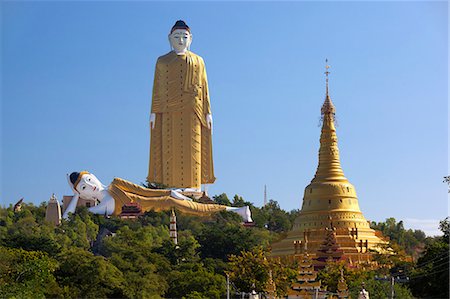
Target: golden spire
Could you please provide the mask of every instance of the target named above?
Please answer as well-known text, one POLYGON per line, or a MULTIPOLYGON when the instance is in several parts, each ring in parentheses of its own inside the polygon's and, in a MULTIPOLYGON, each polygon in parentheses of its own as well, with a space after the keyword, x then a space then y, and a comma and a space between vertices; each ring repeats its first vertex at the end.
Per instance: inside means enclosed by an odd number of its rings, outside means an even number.
POLYGON ((334 120, 335 108, 329 96, 329 74, 330 74, 329 70, 330 66, 328 64, 328 59, 326 59, 326 64, 325 69, 327 70, 323 73, 326 75, 326 95, 324 103, 321 110, 322 117, 324 117, 325 114, 330 114, 331 112, 332 116, 333 120, 334 120))
POLYGON ((320 140, 319 159, 319 164, 314 178, 312 182, 335 181, 347 181, 342 170, 340 163, 339 151, 337 143, 337 137, 334 123, 335 117, 335 108, 329 95, 328 86, 328 75, 330 74, 329 69, 328 60, 326 60, 326 69, 325 73, 326 77, 326 96, 321 109, 322 121, 323 121, 320 140))
POLYGON ((326 75, 326 97, 328 97, 328 90, 329 92, 328 85, 329 80, 328 75, 330 74, 329 70, 330 66, 328 64, 328 59, 326 59, 326 64, 325 69, 327 70, 323 73, 326 75))

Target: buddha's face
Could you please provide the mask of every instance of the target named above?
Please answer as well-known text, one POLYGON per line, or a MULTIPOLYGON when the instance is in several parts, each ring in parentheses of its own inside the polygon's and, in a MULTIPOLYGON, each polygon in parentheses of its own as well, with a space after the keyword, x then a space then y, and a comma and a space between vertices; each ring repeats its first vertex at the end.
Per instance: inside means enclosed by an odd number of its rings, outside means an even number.
POLYGON ((192 36, 189 31, 188 31, 184 29, 176 29, 169 35, 169 39, 170 43, 173 48, 177 53, 186 51, 190 45, 192 41, 192 36))
POLYGON ((76 189, 80 194, 80 198, 81 197, 85 199, 91 199, 96 200, 101 198, 101 192, 104 188, 100 181, 99 181, 95 175, 89 173, 87 174, 83 174, 81 178, 79 183, 77 184, 76 189))

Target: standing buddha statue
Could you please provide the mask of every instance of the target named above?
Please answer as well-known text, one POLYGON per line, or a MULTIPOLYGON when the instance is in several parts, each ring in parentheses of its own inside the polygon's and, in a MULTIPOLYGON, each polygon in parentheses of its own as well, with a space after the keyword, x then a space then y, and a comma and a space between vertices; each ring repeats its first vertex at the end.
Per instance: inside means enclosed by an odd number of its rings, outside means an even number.
POLYGON ((173 50, 157 59, 155 71, 150 119, 151 134, 149 171, 147 181, 157 183, 176 188, 192 188, 199 192, 202 184, 209 184, 215 182, 212 154, 212 120, 206 72, 203 59, 189 50, 192 39, 191 31, 184 21, 178 20, 172 28, 168 38, 173 50))

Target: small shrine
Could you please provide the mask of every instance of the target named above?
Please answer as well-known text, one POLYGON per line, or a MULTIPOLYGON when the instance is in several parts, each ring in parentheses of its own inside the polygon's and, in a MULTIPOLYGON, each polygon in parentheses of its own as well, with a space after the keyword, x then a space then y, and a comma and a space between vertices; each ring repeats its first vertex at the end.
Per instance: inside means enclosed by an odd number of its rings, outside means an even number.
POLYGON ((345 280, 343 272, 343 269, 341 269, 341 274, 337 287, 338 298, 341 299, 345 299, 349 298, 349 292, 348 287, 345 280))
POLYGON ((56 226, 60 224, 61 222, 61 210, 59 202, 56 197, 53 193, 48 203, 46 208, 45 219, 48 222, 56 226))
MULTIPOLYGON (((332 262, 336 262, 341 260, 345 260, 344 255, 344 251, 339 247, 341 246, 337 243, 336 236, 336 229, 333 225, 333 223, 330 216, 329 220, 330 224, 326 229, 326 234, 325 239, 317 251, 317 255, 315 264, 316 268, 324 268, 327 263, 332 262)), ((357 253, 356 249, 353 250, 357 253)))
POLYGON ((195 201, 197 202, 205 204, 215 204, 216 202, 211 199, 206 193, 204 190, 200 198, 199 198, 195 201))
POLYGON ((122 210, 119 216, 122 219, 135 219, 142 215, 143 214, 142 209, 139 203, 133 202, 129 203, 128 203, 122 206, 122 210))

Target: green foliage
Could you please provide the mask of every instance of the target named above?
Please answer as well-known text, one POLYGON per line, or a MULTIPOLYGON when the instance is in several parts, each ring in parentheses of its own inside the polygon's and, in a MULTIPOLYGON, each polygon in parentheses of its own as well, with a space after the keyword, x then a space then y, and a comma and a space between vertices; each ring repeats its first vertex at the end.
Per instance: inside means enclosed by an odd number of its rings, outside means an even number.
POLYGON ((104 238, 99 250, 103 255, 109 258, 111 264, 115 266, 123 273, 124 281, 123 295, 128 298, 144 298, 157 297, 163 293, 167 288, 167 284, 164 278, 158 274, 158 268, 167 269, 169 266, 169 262, 161 256, 153 253, 153 250, 160 247, 164 242, 168 241, 169 236, 167 227, 157 227, 147 226, 132 230, 127 226, 122 226, 116 233, 114 237, 108 237, 104 238))
MULTIPOLYGON (((13 213, 12 207, 0 209, 0 297, 33 298, 61 297, 65 298, 220 298, 225 296, 225 273, 229 273, 235 286, 245 292, 251 291, 254 283, 256 292, 267 290, 269 273, 272 272, 278 296, 284 296, 296 274, 296 268, 292 265, 285 265, 276 259, 267 258, 270 243, 278 239, 290 229, 299 211, 287 212, 281 209, 276 201, 272 200, 264 207, 257 208, 236 194, 231 205, 250 205, 256 226, 245 228, 239 215, 226 212, 215 213, 209 217, 197 217, 177 213, 178 245, 173 244, 169 237, 169 212, 148 211, 137 220, 123 220, 116 217, 106 218, 101 215, 93 215, 85 208, 79 208, 76 213, 56 227, 45 222, 45 203, 38 206, 24 204, 21 212, 13 213), (112 234, 103 234, 108 229, 112 234)), ((374 258, 387 267, 375 271, 352 269, 344 269, 347 282, 353 295, 357 294, 363 281, 372 298, 385 298, 389 292, 389 283, 375 280, 375 275, 409 274, 414 280, 414 293, 426 296, 448 294, 431 292, 438 287, 436 282, 448 280, 443 269, 448 263, 448 218, 440 224, 445 237, 432 239, 428 238, 420 231, 405 230, 402 223, 392 218, 383 223, 374 224, 392 238, 391 246, 398 254, 385 256, 378 255, 374 258), (415 268, 406 259, 402 244, 408 244, 414 248, 416 242, 428 244, 424 254, 415 268)), ((335 290, 342 265, 331 266, 320 273, 323 285, 327 284, 330 290, 335 290)), ((395 284, 397 298, 410 298, 411 294, 405 285, 395 284)), ((229 205, 230 201, 225 193, 213 197, 216 202, 229 205)))
POLYGON ((141 225, 145 226, 149 225, 154 226, 169 226, 170 220, 170 211, 164 212, 156 212, 153 210, 151 210, 146 212, 145 211, 144 215, 139 218, 139 221, 141 225))
POLYGON ((233 254, 235 255, 242 251, 251 249, 259 244, 261 240, 258 240, 252 230, 248 229, 244 227, 231 224, 218 225, 214 223, 210 223, 204 226, 204 228, 197 237, 198 241, 201 246, 201 258, 218 258, 225 261, 229 255, 233 254))
POLYGON ((249 292, 253 290, 257 292, 265 292, 269 286, 270 271, 272 273, 273 280, 276 286, 278 296, 284 296, 290 285, 291 280, 295 277, 295 271, 292 265, 291 266, 283 264, 277 259, 270 259, 262 247, 257 247, 250 251, 243 251, 238 255, 232 255, 230 258, 228 274, 231 280, 240 292, 249 292))
POLYGON ((221 193, 223 194, 213 196, 213 200, 218 204, 229 206, 231 206, 231 202, 230 201, 225 193, 221 193))
POLYGON ((183 264, 172 271, 169 280, 169 290, 166 296, 170 298, 221 298, 226 289, 226 285, 225 278, 221 275, 216 274, 203 267, 203 265, 196 263, 186 263, 188 264, 183 264))
POLYGON ((178 244, 176 245, 169 239, 164 240, 161 246, 155 249, 155 252, 160 254, 164 256, 172 265, 178 265, 181 263, 194 263, 200 261, 198 250, 200 246, 196 239, 191 235, 189 231, 183 231, 178 236, 178 244))
POLYGON ((346 267, 344 261, 339 263, 328 263, 325 268, 320 270, 318 273, 318 279, 322 281, 322 284, 328 286, 328 290, 333 292, 337 292, 337 284, 341 275, 341 269, 344 273, 344 276, 350 289, 360 289, 362 283, 374 278, 374 272, 368 271, 366 269, 362 269, 352 268, 346 267))
MULTIPOLYGON (((120 219, 116 217, 106 218, 101 215, 93 215, 85 208, 80 208, 59 226, 55 227, 45 221, 45 203, 38 206, 24 204, 22 212, 14 213, 11 208, 0 208, 0 245, 10 250, 22 250, 22 252, 37 252, 40 260, 53 262, 46 286, 54 286, 42 292, 30 276, 26 276, 24 281, 2 290, 4 295, 9 294, 25 297, 31 297, 32 287, 23 287, 31 284, 37 291, 34 297, 89 298, 102 298, 109 297, 132 298, 184 297, 189 298, 219 298, 225 294, 225 272, 228 268, 228 256, 262 245, 266 248, 271 241, 278 238, 278 234, 263 227, 255 227, 249 228, 242 226, 242 219, 237 214, 226 212, 215 213, 210 217, 196 217, 177 213, 178 245, 173 244, 168 235, 169 212, 159 212, 149 211, 135 221, 120 219), (113 235, 103 233, 109 230, 113 235)), ((16 264, 18 259, 13 259, 9 253, 2 264, 4 269, 16 264)), ((234 202, 238 205, 250 205, 255 212, 260 211, 241 197, 235 196, 234 202)), ((223 204, 229 204, 227 196, 223 194, 213 198, 223 204)), ((5 281, 15 277, 5 273, 1 278, 5 281)))
POLYGON ((426 240, 426 236, 424 232, 420 230, 412 230, 410 229, 406 230, 403 225, 403 221, 396 222, 396 219, 391 217, 392 218, 387 218, 385 222, 371 222, 371 228, 381 231, 383 235, 390 238, 391 247, 398 245, 408 254, 414 256, 412 257, 417 257, 426 240))
POLYGON ((420 257, 414 270, 411 275, 411 287, 414 295, 420 297, 443 298, 449 298, 449 245, 448 241, 449 235, 449 217, 440 222, 440 228, 444 235, 443 237, 438 237, 426 247, 424 254, 420 257))
POLYGON ((4 225, 2 228, 3 233, 0 236, 0 245, 12 248, 20 248, 32 251, 41 251, 49 253, 51 255, 58 253, 61 249, 60 243, 57 237, 53 234, 54 228, 52 225, 44 221, 45 215, 45 207, 43 206, 36 207, 32 205, 24 204, 21 211, 17 213, 13 213, 11 207, 9 211, 5 209, 3 213, 4 216, 3 221, 4 225))
MULTIPOLYGON (((380 275, 379 271, 362 268, 350 268, 346 266, 344 262, 339 263, 330 263, 323 269, 318 272, 318 277, 322 282, 322 284, 327 286, 329 291, 333 292, 337 292, 337 281, 338 283, 342 270, 352 298, 358 298, 358 295, 361 289, 363 282, 366 290, 369 292, 371 298, 390 298, 391 290, 389 281, 376 280, 375 277, 380 275)), ((394 291, 396 298, 414 298, 406 285, 398 284, 398 283, 394 285, 394 291)))
POLYGON ((238 255, 233 255, 230 257, 229 272, 230 279, 240 291, 249 292, 253 290, 260 292, 265 291, 269 279, 270 263, 264 251, 260 248, 256 248, 251 251, 243 251, 238 255))
POLYGON ((73 248, 62 251, 58 256, 60 264, 59 268, 55 273, 58 282, 66 287, 66 296, 70 298, 105 298, 109 296, 113 297, 122 294, 124 279, 122 272, 104 258, 100 256, 95 256, 91 253, 79 248, 73 248))
MULTIPOLYGON (((296 264, 289 263, 283 262, 279 259, 270 259, 270 266, 272 273, 272 278, 276 286, 276 295, 280 297, 287 295, 287 291, 290 289, 292 281, 295 279, 298 273, 296 264)), ((267 284, 266 287, 267 290, 267 284)))
POLYGON ((440 220, 439 228, 442 232, 444 235, 443 234, 442 240, 443 242, 448 244, 449 243, 450 229, 450 217, 448 217, 441 221, 440 220))
POLYGON ((264 206, 260 209, 260 213, 255 212, 257 220, 257 225, 261 225, 263 220, 265 226, 271 231, 278 232, 278 233, 282 232, 289 231, 292 225, 292 222, 289 213, 281 209, 277 201, 271 200, 264 206))
POLYGON ((103 241, 103 253, 105 256, 109 256, 113 253, 124 251, 125 252, 137 251, 142 252, 150 252, 153 248, 161 246, 163 241, 169 238, 168 228, 160 226, 160 227, 147 226, 139 228, 135 230, 130 229, 128 226, 123 226, 115 233, 114 237, 106 238, 103 241))
POLYGON ((49 257, 46 253, 37 251, 28 251, 20 249, 0 247, 0 298, 40 298, 53 297, 61 292, 54 275, 55 270, 58 268, 58 262, 54 259, 49 257))
POLYGON ((246 203, 242 197, 236 194, 233 198, 233 206, 238 207, 242 207, 246 205, 246 203))

